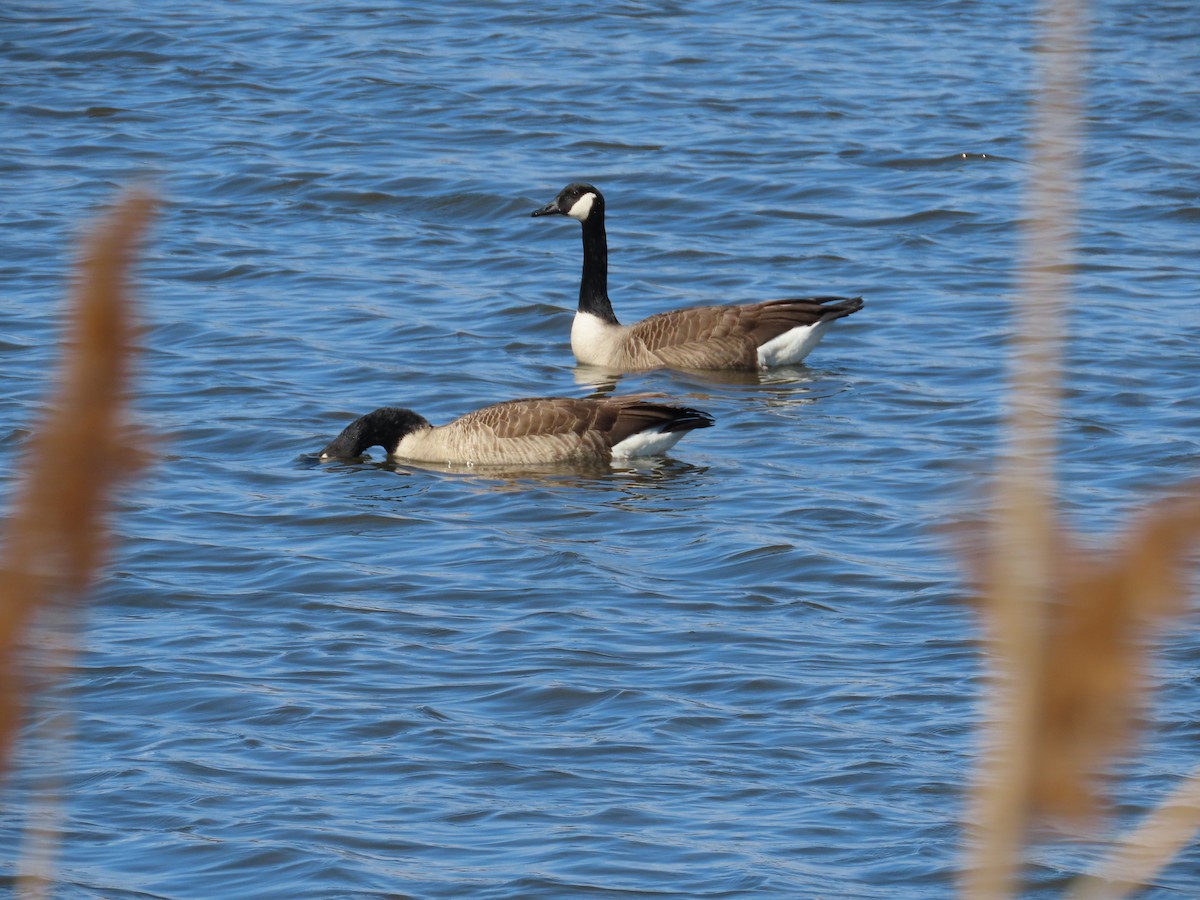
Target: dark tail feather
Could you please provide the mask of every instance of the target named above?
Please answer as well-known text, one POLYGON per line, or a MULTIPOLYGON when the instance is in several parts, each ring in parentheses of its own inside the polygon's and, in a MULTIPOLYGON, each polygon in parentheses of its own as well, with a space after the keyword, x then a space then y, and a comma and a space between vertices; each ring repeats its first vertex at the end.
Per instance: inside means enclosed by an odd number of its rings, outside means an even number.
POLYGON ((714 417, 706 412, 687 407, 664 406, 664 408, 670 410, 673 418, 663 427, 663 432, 689 431, 694 429, 710 427, 714 425, 715 421, 714 417))
POLYGON ((862 297, 847 298, 831 296, 809 298, 822 306, 822 320, 831 320, 847 316, 859 311, 865 306, 862 297))
POLYGON ((776 307, 798 311, 802 311, 808 315, 817 317, 816 321, 829 321, 850 315, 862 309, 865 303, 861 297, 850 298, 838 296, 813 296, 782 299, 768 301, 758 305, 768 307, 776 307))

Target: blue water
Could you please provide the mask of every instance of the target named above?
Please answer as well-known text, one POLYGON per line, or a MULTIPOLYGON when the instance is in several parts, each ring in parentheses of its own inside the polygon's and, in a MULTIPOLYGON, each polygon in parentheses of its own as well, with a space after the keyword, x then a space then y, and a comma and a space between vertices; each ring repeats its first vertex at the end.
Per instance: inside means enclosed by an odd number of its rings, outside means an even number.
MULTIPOLYGON (((976 508, 1000 438, 1035 46, 1034 8, 1016 0, 910 3, 464 2, 446 5, 167 1, 5 5, 0 11, 0 274, 5 292, 0 447, 14 461, 45 401, 75 237, 122 185, 150 181, 166 202, 136 273, 143 321, 136 405, 160 456, 120 503, 112 573, 93 601, 68 675, 38 706, 0 815, 0 884, 11 885, 26 811, 62 803, 53 896, 124 898, 952 897, 984 687, 977 621, 943 527, 976 508), (687 436, 667 459, 591 472, 460 473, 375 462, 319 465, 313 454, 352 418, 382 404, 411 406, 436 422, 512 396, 655 391, 714 413, 718 426, 687 436), (814 293, 863 294, 867 309, 837 325, 803 366, 749 379, 653 371, 609 381, 574 367, 567 343, 580 263, 578 225, 528 216, 571 180, 590 179, 607 195, 613 305, 626 322, 674 306, 814 293), (46 728, 66 711, 74 737, 64 748, 46 728)), ((1061 465, 1064 515, 1102 540, 1155 492, 1195 475, 1200 433, 1195 346, 1200 338, 1200 22, 1190 1, 1096 5, 1088 86, 1086 153, 1061 465)), ((1192 614, 1162 639, 1149 727, 1118 791, 1117 825, 1131 824, 1196 763, 1200 646, 1192 614)), ((1051 897, 1098 852, 1086 844, 1036 847, 1030 897, 1051 897)), ((1200 853, 1193 845, 1144 896, 1196 897, 1200 853)))

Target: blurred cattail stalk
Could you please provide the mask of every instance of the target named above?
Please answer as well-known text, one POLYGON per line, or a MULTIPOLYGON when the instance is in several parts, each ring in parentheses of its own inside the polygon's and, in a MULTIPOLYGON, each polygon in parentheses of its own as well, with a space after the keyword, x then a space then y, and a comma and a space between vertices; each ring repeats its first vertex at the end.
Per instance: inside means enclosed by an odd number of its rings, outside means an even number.
POLYGON ((1036 68, 1039 86, 1034 101, 1022 278, 1019 287, 1007 427, 1007 446, 999 474, 983 573, 992 625, 994 681, 991 732, 985 736, 988 754, 977 789, 974 821, 982 825, 966 875, 966 894, 979 900, 1012 897, 1016 887, 1034 780, 1039 695, 1044 679, 1048 635, 1045 618, 1053 593, 1057 527, 1053 507, 1056 491, 1053 471, 1061 382, 1061 347, 1069 285, 1071 252, 1077 189, 1081 7, 1079 0, 1047 0, 1036 68))
POLYGON ((90 234, 73 292, 69 338, 64 342, 59 387, 49 413, 35 426, 23 459, 21 481, 13 507, 3 526, 4 542, 0 560, 0 774, 5 770, 19 723, 27 689, 20 662, 20 649, 35 615, 51 606, 78 600, 97 575, 107 538, 106 513, 118 479, 130 472, 135 455, 126 444, 125 403, 131 348, 131 312, 125 281, 137 241, 150 219, 153 202, 145 195, 132 195, 123 200, 90 234))
MULTIPOLYGON (((1105 554, 1086 552, 1056 522, 1054 465, 1061 384, 1061 359, 1077 194, 1084 11, 1081 0, 1048 0, 1038 47, 1038 90, 1034 99, 1031 165, 1005 453, 998 476, 992 516, 978 568, 989 629, 993 687, 985 756, 975 794, 972 821, 979 826, 964 874, 964 895, 979 900, 1014 897, 1020 888, 1023 850, 1031 828, 1044 818, 1094 820, 1102 807, 1098 779, 1113 757, 1128 741, 1138 704, 1148 626, 1183 603, 1187 557, 1200 532, 1200 491, 1193 487, 1180 498, 1159 502, 1105 554)), ((1195 827, 1197 786, 1190 784, 1113 857, 1105 880, 1090 879, 1078 897, 1119 897, 1117 882, 1132 887, 1151 875, 1195 827)))
POLYGON ((131 314, 124 281, 137 241, 150 218, 152 203, 147 196, 137 195, 125 199, 89 237, 73 299, 71 337, 65 344, 60 386, 51 412, 35 427, 25 455, 23 481, 13 509, 4 525, 4 546, 0 564, 0 769, 4 768, 20 716, 22 685, 16 661, 18 644, 36 610, 57 599, 76 599, 95 577, 107 536, 105 514, 117 480, 129 470, 132 456, 125 444, 125 396, 131 348, 131 314))
POLYGON ((1140 886, 1149 882, 1153 875, 1185 847, 1200 827, 1200 769, 1196 769, 1140 826, 1112 849, 1107 863, 1099 874, 1080 879, 1070 894, 1070 900, 1119 900, 1140 886))
MULTIPOLYGON (((132 344, 131 310, 125 283, 135 247, 150 218, 153 204, 148 196, 132 195, 123 200, 89 236, 73 293, 69 338, 64 342, 59 387, 50 411, 33 429, 33 435, 25 452, 17 498, 3 526, 4 542, 0 558, 0 778, 5 773, 29 688, 22 662, 22 646, 36 615, 70 610, 96 578, 107 540, 106 513, 118 480, 131 471, 136 454, 125 443, 125 403, 132 344)), ((17 892, 26 897, 43 896, 51 883, 49 861, 58 836, 53 811, 49 805, 37 822, 29 822, 17 892)), ((64 738, 61 727, 46 737, 57 747, 64 738)), ((59 638, 70 640, 69 628, 59 638)))

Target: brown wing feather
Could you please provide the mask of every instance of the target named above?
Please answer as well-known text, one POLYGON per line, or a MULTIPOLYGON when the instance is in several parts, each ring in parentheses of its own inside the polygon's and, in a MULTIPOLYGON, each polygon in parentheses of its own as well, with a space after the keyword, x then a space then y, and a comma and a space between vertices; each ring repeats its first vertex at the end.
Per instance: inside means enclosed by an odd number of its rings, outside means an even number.
POLYGON ((729 306, 711 306, 674 310, 654 315, 631 326, 628 339, 628 353, 640 362, 648 361, 677 367, 710 368, 744 367, 757 365, 756 351, 758 346, 746 324, 744 312, 749 307, 729 306))
MULTIPOLYGON (((465 415, 451 423, 447 427, 470 429, 484 427, 502 439, 538 436, 581 434, 598 425, 603 430, 604 424, 600 415, 602 408, 587 400, 575 398, 535 398, 508 401, 489 406, 465 415)), ((609 412, 608 419, 615 419, 615 413, 609 412)))
MULTIPOLYGON (((581 459, 604 459, 608 449, 601 433, 595 429, 603 424, 604 410, 583 400, 568 398, 546 398, 508 401, 483 408, 465 415, 433 431, 422 451, 434 457, 485 464, 509 464, 562 462, 581 459)), ((615 420, 615 411, 608 418, 615 420)))
POLYGON ((648 428, 655 427, 669 431, 684 430, 711 425, 713 420, 708 414, 685 407, 649 402, 639 395, 614 398, 587 399, 579 398, 541 398, 509 401, 489 406, 463 416, 444 427, 445 431, 468 436, 472 443, 481 442, 481 431, 501 440, 526 440, 554 441, 573 455, 593 455, 606 451, 627 438, 648 428))
POLYGON ((697 307, 670 311, 651 316, 630 327, 628 352, 639 364, 651 361, 674 366, 705 368, 754 368, 758 366, 757 348, 797 326, 809 326, 827 319, 839 318, 857 311, 863 305, 860 298, 814 297, 774 300, 751 304, 697 307))
POLYGON ((710 426, 714 423, 712 417, 706 413, 686 407, 649 402, 635 398, 624 397, 600 401, 617 407, 616 421, 606 435, 610 447, 639 432, 652 428, 664 431, 678 431, 710 426))
POLYGON ((749 313, 747 322, 753 321, 753 333, 758 347, 796 327, 813 325, 823 321, 844 317, 858 311, 863 305, 861 298, 849 298, 824 296, 820 297, 786 299, 769 301, 741 307, 749 313))

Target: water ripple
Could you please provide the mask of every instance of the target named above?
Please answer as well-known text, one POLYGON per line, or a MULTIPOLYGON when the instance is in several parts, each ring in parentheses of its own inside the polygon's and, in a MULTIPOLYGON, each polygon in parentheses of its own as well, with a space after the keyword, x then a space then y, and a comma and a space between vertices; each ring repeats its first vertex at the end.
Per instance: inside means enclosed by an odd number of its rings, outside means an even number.
MULTIPOLYGON (((35 726, 77 709, 56 895, 67 897, 807 897, 952 897, 981 682, 975 621, 943 531, 973 505, 998 446, 1026 156, 1031 17, 1021 3, 812 6, 628 1, 603 7, 505 2, 440 9, 224 1, 201 8, 173 2, 51 12, 26 4, 4 12, 6 189, 0 269, 8 289, 0 444, 15 461, 45 400, 74 235, 116 186, 153 175, 167 203, 142 262, 138 419, 157 435, 158 463, 121 499, 117 556, 67 684, 35 712, 35 726), (579 238, 575 223, 530 221, 529 212, 577 177, 599 183, 608 198, 611 297, 625 321, 675 306, 818 293, 864 294, 867 309, 837 326, 804 366, 764 374, 664 372, 619 375, 572 365, 568 334, 578 288, 579 238), (382 461, 323 464, 313 455, 352 417, 382 404, 410 405, 436 422, 511 397, 656 392, 712 411, 718 424, 681 442, 670 459, 588 469, 459 470, 382 461)), ((1151 492, 1195 474, 1198 417, 1188 356, 1196 342, 1197 111, 1187 77, 1198 70, 1188 6, 1167 0, 1152 7, 1104 8, 1096 16, 1061 465, 1068 515, 1087 531, 1104 531, 1151 492)), ((1119 799, 1121 822, 1132 822, 1194 761, 1196 640, 1184 629, 1164 640, 1153 729, 1119 799)), ((1089 852, 1070 845, 1038 852, 1030 897, 1052 897, 1089 852)), ((1189 896, 1198 862, 1193 848, 1147 894, 1189 896)), ((36 743, 16 776, 17 791, 43 796, 31 768, 36 743)), ((0 827, 11 861, 20 824, 11 803, 0 827)))

